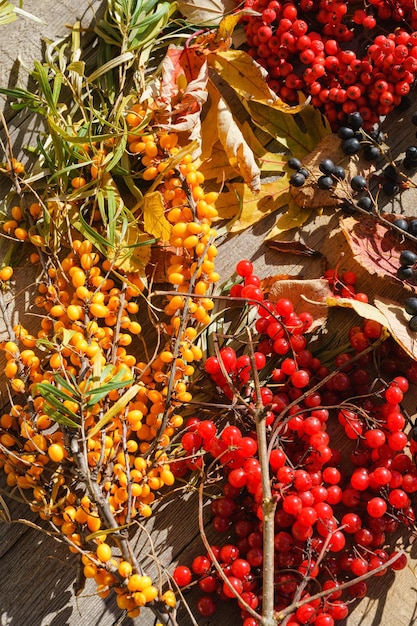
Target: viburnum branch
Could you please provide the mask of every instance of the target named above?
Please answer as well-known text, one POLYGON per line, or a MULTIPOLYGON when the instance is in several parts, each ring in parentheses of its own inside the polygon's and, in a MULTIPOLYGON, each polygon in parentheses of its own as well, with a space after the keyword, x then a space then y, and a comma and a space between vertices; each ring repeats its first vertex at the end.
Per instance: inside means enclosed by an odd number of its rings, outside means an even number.
MULTIPOLYGON (((335 375, 343 370, 346 366, 346 364, 345 364, 335 369, 312 387, 307 390, 303 395, 289 403, 281 412, 275 421, 273 428, 273 433, 268 447, 269 453, 274 447, 278 436, 277 431, 277 426, 281 426, 285 424, 283 420, 284 417, 292 407, 302 403, 305 398, 319 390, 331 380, 335 375)), ((353 356, 348 363, 353 364, 367 354, 377 349, 383 342, 387 338, 382 335, 378 339, 364 350, 353 356)), ((291 418, 287 418, 288 421, 291 418)))
MULTIPOLYGON (((278 613, 275 614, 275 624, 283 625, 283 621, 287 615, 288 617, 304 604, 311 603, 334 593, 334 589, 331 588, 306 597, 298 601, 293 603, 278 613)), ((388 568, 393 564, 401 557, 405 554, 404 551, 400 550, 391 558, 381 565, 362 575, 338 585, 337 588, 337 592, 342 591, 358 583, 366 580, 388 568)))
POLYGON ((274 562, 274 525, 276 505, 276 500, 272 495, 269 465, 268 445, 265 420, 267 411, 262 402, 259 377, 256 365, 251 331, 249 327, 247 329, 249 353, 254 384, 256 401, 254 414, 257 437, 262 489, 263 493, 262 503, 263 523, 263 589, 262 612, 262 626, 274 626, 274 577, 275 573, 274 562))
POLYGON ((232 592, 233 594, 245 610, 261 624, 264 624, 263 619, 257 612, 252 609, 233 587, 227 577, 214 553, 205 533, 203 511, 203 497, 205 481, 204 480, 204 473, 202 470, 202 479, 199 487, 198 498, 198 515, 199 529, 202 541, 213 564, 219 576, 232 592))

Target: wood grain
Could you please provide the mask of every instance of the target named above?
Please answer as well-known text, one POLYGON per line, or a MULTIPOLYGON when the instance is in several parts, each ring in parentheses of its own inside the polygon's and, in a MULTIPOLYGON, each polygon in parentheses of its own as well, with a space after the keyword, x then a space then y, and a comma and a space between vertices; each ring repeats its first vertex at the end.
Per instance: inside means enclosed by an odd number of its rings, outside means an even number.
MULTIPOLYGON (((0 622, 2 626, 110 626, 117 623, 121 613, 112 599, 103 602, 95 593, 94 585, 89 583, 77 597, 74 591, 78 559, 69 553, 66 547, 40 533, 17 522, 12 524, 0 523, 0 622)), ((2 29, 0 40, 0 86, 26 86, 33 60, 41 57, 43 39, 54 39, 67 33, 66 25, 80 18, 85 28, 89 29, 96 11, 103 11, 103 3, 98 1, 72 0, 25 0, 24 9, 45 20, 45 24, 38 24, 22 18, 2 29)), ((217 268, 224 280, 230 275, 237 259, 250 257, 260 278, 283 273, 306 278, 319 277, 322 272, 322 261, 274 251, 263 243, 263 238, 279 216, 273 214, 248 231, 220 242, 217 268)), ((414 569, 417 565, 417 551, 412 546, 410 567, 396 575, 395 582, 391 575, 371 581, 369 597, 357 603, 346 622, 350 626, 411 626, 417 623, 416 595, 417 585, 414 569)), ((176 492, 172 498, 163 503, 146 525, 153 538, 153 547, 163 567, 171 572, 178 559, 189 563, 190 558, 204 551, 198 531, 196 497, 192 493, 180 498, 176 492)), ((322 252, 329 267, 333 267, 341 259, 341 268, 355 270, 360 277, 361 291, 395 299, 402 297, 401 289, 380 278, 369 276, 351 259, 347 243, 338 226, 338 215, 334 209, 328 209, 321 215, 315 214, 301 234, 290 232, 287 240, 301 237, 307 245, 322 252)), ((33 141, 39 129, 38 122, 23 114, 16 114, 2 101, 16 157, 21 154, 25 146, 33 141)), ((385 126, 393 159, 399 159, 410 141, 410 118, 413 110, 393 114, 385 126)), ((17 269, 17 279, 22 291, 8 303, 12 311, 27 312, 30 327, 30 303, 33 297, 34 274, 25 267, 17 269)), ((417 190, 409 189, 398 199, 380 198, 380 207, 387 211, 412 215, 417 213, 417 190)), ((136 551, 142 555, 151 572, 158 573, 146 533, 138 531, 136 551)), ((211 620, 199 619, 199 625, 221 626, 226 623, 238 623, 237 612, 226 607, 211 620)), ((27 508, 7 498, 13 520, 27 516, 27 508)), ((133 623, 150 626, 155 622, 149 610, 145 610, 133 623)), ((180 626, 190 626, 191 620, 182 612, 180 626)), ((207 532, 213 541, 223 541, 208 528, 207 532)), ((338 311, 332 313, 338 326, 342 317, 338 311)), ((186 595, 193 607, 196 600, 191 591, 186 595)), ((5 493, 4 476, 0 481, 1 495, 5 493)), ((5 336, 0 324, 0 340, 5 336)), ((417 400, 415 390, 412 402, 417 400)), ((130 619, 123 624, 133 624, 130 619)))

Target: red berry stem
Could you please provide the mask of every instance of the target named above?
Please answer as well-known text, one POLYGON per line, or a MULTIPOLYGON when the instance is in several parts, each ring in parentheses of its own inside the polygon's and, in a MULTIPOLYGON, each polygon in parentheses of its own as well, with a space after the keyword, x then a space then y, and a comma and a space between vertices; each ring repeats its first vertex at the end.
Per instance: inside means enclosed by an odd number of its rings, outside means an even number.
MULTIPOLYGON (((290 615, 296 611, 297 609, 305 604, 313 602, 329 595, 335 590, 333 589, 327 589, 293 603, 284 609, 277 615, 275 615, 275 624, 277 623, 283 626, 288 622, 288 618, 285 622, 286 617, 290 618, 290 615)), ((364 581, 394 564, 399 559, 405 554, 404 551, 400 550, 387 561, 376 568, 350 580, 339 584, 337 588, 340 592, 356 584, 364 581)))
POLYGON ((261 506, 263 515, 263 586, 262 621, 263 626, 274 626, 276 622, 274 616, 274 534, 274 519, 277 501, 272 494, 270 477, 268 445, 265 420, 268 412, 262 401, 261 391, 258 370, 256 366, 253 344, 250 328, 247 328, 249 353, 256 396, 256 402, 253 416, 256 428, 263 497, 261 506))

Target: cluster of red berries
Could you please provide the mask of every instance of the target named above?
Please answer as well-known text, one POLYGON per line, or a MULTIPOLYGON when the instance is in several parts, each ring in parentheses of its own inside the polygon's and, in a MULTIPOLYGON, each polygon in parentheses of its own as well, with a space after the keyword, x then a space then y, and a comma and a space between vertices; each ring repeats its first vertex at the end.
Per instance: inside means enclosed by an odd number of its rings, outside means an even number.
MULTIPOLYGON (((354 578, 378 569, 376 576, 383 576, 387 570, 383 565, 397 554, 390 545, 390 535, 402 525, 411 527, 416 520, 412 499, 417 490, 417 469, 412 457, 417 451, 417 442, 405 435, 407 419, 400 405, 410 385, 406 375, 416 382, 416 370, 399 346, 390 339, 381 340, 382 326, 369 319, 349 330, 350 349, 338 355, 332 368, 326 367, 309 349, 306 331, 311 323, 309 316, 295 313, 292 302, 283 299, 273 303, 266 299, 249 260, 237 265, 244 282, 231 288, 236 297, 246 297, 259 313, 254 325, 258 334, 254 343, 254 358, 237 352, 227 345, 205 362, 205 368, 223 396, 229 398, 238 393, 254 406, 256 399, 253 365, 258 371, 267 437, 270 484, 276 504, 274 550, 274 606, 277 613, 291 606, 301 582, 308 578, 301 597, 307 601, 290 615, 289 625, 333 626, 335 622, 347 616, 349 603, 367 594, 367 582, 354 578), (342 435, 352 446, 331 447, 331 436, 339 439, 342 435), (244 296, 248 286, 259 289, 263 297, 244 296), (320 589, 330 591, 324 598, 307 600, 320 589), (354 472, 345 474, 346 463, 354 467, 354 472), (347 589, 338 589, 346 581, 353 582, 347 589), (370 349, 375 341, 375 358, 370 349)), ((190 418, 182 438, 183 455, 191 468, 212 465, 216 459, 226 478, 221 496, 211 501, 213 529, 226 538, 207 553, 196 557, 190 566, 178 565, 173 574, 176 584, 184 588, 195 580, 202 593, 197 603, 198 613, 208 617, 214 614, 219 602, 236 598, 243 626, 255 626, 258 622, 248 610, 261 611, 263 595, 262 569, 264 550, 261 467, 256 430, 251 412, 244 408, 240 415, 234 405, 234 422, 222 426, 210 419, 190 418)), ((342 277, 346 290, 355 283, 353 272, 345 272, 342 277)), ((390 566, 394 570, 405 568, 407 559, 402 555, 390 566)))
POLYGON ((329 269, 324 272, 324 277, 328 282, 331 289, 336 297, 349 298, 357 300, 366 303, 368 302, 368 297, 366 293, 362 292, 357 292, 355 287, 357 280, 356 272, 350 271, 345 271, 340 275, 337 269, 329 269))
POLYGON ((393 3, 386 0, 373 0, 362 9, 358 8, 356 3, 337 0, 302 0, 298 3, 284 0, 245 0, 245 7, 260 12, 260 16, 245 17, 245 29, 249 52, 268 72, 268 84, 286 102, 292 104, 297 103, 299 90, 310 96, 312 104, 323 111, 334 129, 342 125, 348 114, 358 110, 362 116, 366 131, 397 106, 408 93, 417 73, 417 12, 413 3, 408 0, 399 0, 393 3), (392 26, 386 20, 392 20, 402 25, 391 32, 392 26), (349 42, 356 46, 357 51, 348 47, 349 42))

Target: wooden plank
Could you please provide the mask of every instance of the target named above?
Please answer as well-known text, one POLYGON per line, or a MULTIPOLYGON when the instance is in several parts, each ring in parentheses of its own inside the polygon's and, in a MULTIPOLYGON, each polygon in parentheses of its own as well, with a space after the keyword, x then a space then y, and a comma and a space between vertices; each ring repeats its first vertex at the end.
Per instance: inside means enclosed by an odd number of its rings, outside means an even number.
MULTIPOLYGON (((89 583, 77 599, 73 593, 77 558, 69 553, 66 547, 43 535, 19 525, 0 524, 0 607, 1 623, 12 624, 88 626, 110 626, 117 621, 121 613, 114 603, 114 598, 104 601, 96 596, 94 583, 89 583)), ((104 5, 99 2, 41 0, 25 0, 24 9, 47 20, 47 25, 37 25, 22 19, 7 27, 7 38, 0 38, 1 65, 0 84, 12 86, 26 82, 27 67, 31 67, 34 58, 40 58, 42 35, 52 39, 65 33, 65 23, 72 23, 76 17, 83 17, 83 24, 88 25, 92 19, 92 10, 104 5), (16 64, 16 50, 20 56, 20 62, 16 64)), ((176 561, 189 562, 194 555, 204 552, 198 532, 195 497, 184 498, 177 496, 163 504, 146 524, 146 529, 153 534, 154 549, 163 567, 171 572, 176 561)), ((374 626, 394 623, 398 626, 411 626, 417 623, 415 604, 416 583, 413 569, 417 563, 414 548, 410 568, 397 574, 394 585, 391 575, 371 581, 369 597, 358 603, 346 622, 350 626, 374 626)), ((243 257, 252 259, 261 278, 280 272, 316 278, 321 272, 321 261, 271 251, 263 242, 264 235, 273 224, 277 216, 270 216, 262 223, 220 245, 217 266, 223 278, 229 277, 236 261, 243 257)), ((311 220, 303 234, 304 241, 313 248, 324 249, 330 267, 334 267, 343 252, 347 255, 342 264, 345 269, 360 269, 349 257, 347 243, 337 227, 338 217, 332 210, 311 220)), ((388 126, 392 156, 396 159, 410 142, 409 121, 412 111, 392 115, 388 126)), ((14 146, 18 149, 31 140, 38 129, 23 115, 17 115, 5 108, 14 146)), ((381 204, 388 210, 415 214, 416 189, 410 189, 401 196, 401 205, 398 199, 381 198, 381 204)), ((9 304, 17 311, 27 310, 32 293, 29 287, 33 277, 22 267, 16 277, 23 287, 17 300, 9 304)), ((384 279, 363 278, 362 290, 392 297, 401 293, 384 279)), ((199 625, 237 623, 237 612, 226 605, 212 620, 198 619, 199 625)), ((136 551, 147 555, 144 561, 150 572, 157 572, 146 533, 137 536, 136 551)), ((145 609, 140 618, 134 622, 143 626, 152 626, 155 618, 145 609)), ((14 519, 27 514, 26 507, 16 505, 8 499, 14 519)), ((192 620, 182 611, 180 626, 189 626, 192 620)), ((209 528, 207 532, 212 541, 225 541, 209 528)), ((188 592, 186 596, 195 607, 195 592, 188 592)), ((291 231, 287 239, 295 237, 291 231)))

